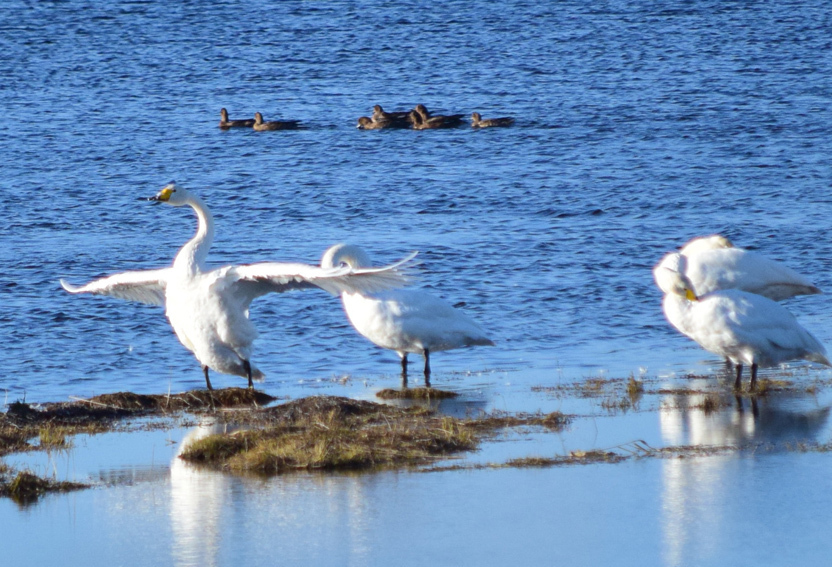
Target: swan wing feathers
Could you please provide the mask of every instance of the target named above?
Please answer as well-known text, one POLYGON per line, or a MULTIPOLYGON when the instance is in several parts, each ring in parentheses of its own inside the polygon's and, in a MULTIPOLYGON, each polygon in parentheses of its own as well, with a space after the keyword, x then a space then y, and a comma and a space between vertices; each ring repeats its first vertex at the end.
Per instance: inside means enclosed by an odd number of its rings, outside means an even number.
POLYGON ((685 273, 691 281, 697 294, 703 295, 715 290, 728 289, 739 289, 764 296, 777 301, 798 295, 822 293, 809 280, 786 265, 756 253, 736 248, 724 248, 703 251, 687 257, 685 273))
POLYGON ((226 279, 233 281, 234 292, 243 300, 247 302, 268 293, 280 293, 296 289, 320 288, 334 295, 338 295, 343 292, 363 292, 367 293, 396 288, 406 285, 410 280, 408 273, 416 252, 398 262, 380 268, 355 268, 345 265, 327 268, 299 263, 284 263, 268 262, 228 267, 226 279))
POLYGON ((88 293, 99 295, 106 295, 118 298, 141 302, 147 304, 164 305, 166 284, 169 277, 170 268, 155 270, 135 271, 123 272, 95 280, 83 286, 74 286, 62 279, 60 281, 61 285, 67 292, 75 294, 88 293))

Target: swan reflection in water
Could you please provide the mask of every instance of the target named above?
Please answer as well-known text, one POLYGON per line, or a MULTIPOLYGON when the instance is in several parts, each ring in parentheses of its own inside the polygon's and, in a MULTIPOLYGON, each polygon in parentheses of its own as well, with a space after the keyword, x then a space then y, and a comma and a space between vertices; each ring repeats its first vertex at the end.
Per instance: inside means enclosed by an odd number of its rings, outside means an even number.
POLYGON ((373 511, 373 494, 383 475, 307 473, 302 472, 267 477, 241 476, 192 465, 178 457, 188 445, 211 434, 233 432, 234 428, 225 425, 205 422, 186 434, 170 467, 170 516, 173 540, 173 565, 208 567, 227 564, 229 556, 234 558, 234 563, 263 565, 287 562, 291 564, 323 564, 330 562, 333 553, 345 557, 345 564, 369 565, 374 542, 373 511), (262 543, 253 546, 244 542, 254 540, 262 543), (309 549, 309 541, 319 542, 309 549))
POLYGON ((750 482, 750 471, 756 464, 752 451, 761 445, 775 447, 788 443, 825 441, 821 438, 827 430, 830 406, 819 406, 815 398, 790 396, 744 399, 736 398, 730 394, 720 395, 718 409, 711 411, 702 409, 706 398, 717 394, 689 396, 668 395, 664 398, 660 418, 661 435, 666 446, 730 447, 748 448, 748 451, 699 457, 669 458, 661 460, 663 488, 661 498, 661 510, 664 535, 664 558, 666 564, 677 565, 718 559, 736 518, 750 512, 749 503, 738 486, 750 482), (744 506, 743 510, 736 510, 737 505, 744 506))
POLYGON ((233 478, 220 472, 194 466, 178 457, 190 444, 209 435, 231 432, 226 424, 207 422, 191 430, 180 443, 179 449, 170 466, 170 484, 171 494, 170 511, 173 539, 173 554, 175 565, 182 566, 199 565, 208 567, 217 565, 224 534, 223 523, 233 521, 226 517, 230 509, 227 502, 233 478))

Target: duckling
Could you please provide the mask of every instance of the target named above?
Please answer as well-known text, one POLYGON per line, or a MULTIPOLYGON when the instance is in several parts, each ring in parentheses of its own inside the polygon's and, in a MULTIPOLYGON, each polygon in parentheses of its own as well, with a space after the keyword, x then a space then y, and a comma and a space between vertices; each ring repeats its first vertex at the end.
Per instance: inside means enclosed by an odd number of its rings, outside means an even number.
POLYGON ((281 130, 298 129, 301 122, 296 120, 284 121, 264 121, 261 113, 256 111, 253 126, 254 131, 264 131, 281 130))
POLYGON ((425 119, 420 113, 415 110, 410 112, 409 117, 413 129, 419 130, 426 129, 430 129, 453 128, 459 125, 459 122, 449 120, 444 116, 436 116, 425 119))
POLYGON ((498 127, 509 127, 515 122, 514 118, 510 117, 506 117, 487 119, 483 120, 478 112, 474 112, 471 116, 471 124, 473 128, 498 127))
POLYGON ((226 108, 221 108, 221 120, 219 123, 219 127, 222 129, 228 129, 234 127, 252 127, 256 121, 252 119, 234 120, 229 120, 228 115, 226 108))

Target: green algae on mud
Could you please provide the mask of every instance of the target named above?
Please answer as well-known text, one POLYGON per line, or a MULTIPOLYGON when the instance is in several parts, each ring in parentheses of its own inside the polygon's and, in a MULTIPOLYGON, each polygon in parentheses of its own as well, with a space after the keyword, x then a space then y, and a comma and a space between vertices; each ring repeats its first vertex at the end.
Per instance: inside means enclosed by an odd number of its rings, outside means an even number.
MULTIPOLYGON (((230 471, 276 474, 299 470, 376 469, 419 465, 475 449, 484 438, 505 427, 528 426, 542 426, 552 429, 564 427, 569 419, 561 414, 512 416, 487 416, 480 418, 460 419, 442 415, 424 408, 401 408, 388 405, 331 396, 315 396, 297 400, 241 416, 249 424, 254 420, 259 422, 258 428, 211 436, 195 441, 184 449, 180 456, 184 460, 230 471)), ((233 423, 234 415, 225 416, 233 423)))

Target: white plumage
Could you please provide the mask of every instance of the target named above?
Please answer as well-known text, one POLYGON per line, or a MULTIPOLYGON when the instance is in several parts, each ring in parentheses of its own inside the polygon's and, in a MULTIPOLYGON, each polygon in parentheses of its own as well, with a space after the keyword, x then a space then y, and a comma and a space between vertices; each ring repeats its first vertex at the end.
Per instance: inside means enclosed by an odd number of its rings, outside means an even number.
POLYGON ((790 360, 803 359, 829 365, 825 349, 815 337, 800 325, 791 313, 775 301, 759 295, 735 289, 716 291, 698 297, 694 292, 692 284, 685 275, 665 267, 660 279, 668 289, 663 302, 663 308, 668 319, 674 327, 695 341, 704 349, 731 360, 737 367, 735 388, 740 389, 742 364, 751 365, 751 391, 755 389, 758 366, 773 366, 790 360))
POLYGON ((680 251, 667 254, 654 270, 654 275, 657 285, 667 294, 666 286, 661 280, 664 267, 683 273, 690 281, 696 295, 701 296, 717 290, 738 289, 764 296, 777 301, 800 295, 817 294, 822 292, 806 278, 787 266, 757 253, 732 246, 730 241, 720 236, 714 236, 697 238, 685 245, 680 251))
POLYGON ((340 266, 329 269, 297 263, 262 263, 226 266, 214 269, 205 268, 205 260, 213 239, 214 232, 212 215, 203 202, 195 195, 171 183, 150 200, 177 206, 189 205, 198 215, 198 228, 195 236, 180 249, 171 267, 162 269, 119 273, 76 288, 61 279, 61 284, 69 293, 93 293, 165 306, 167 316, 180 342, 193 353, 202 366, 208 389, 212 388, 208 373, 209 368, 218 372, 247 377, 249 388, 253 387, 252 378, 263 378, 262 372, 251 364, 252 344, 258 334, 248 317, 249 304, 256 298, 268 293, 319 287, 335 295, 344 292, 366 292, 383 290, 405 284, 407 278, 402 268, 415 254, 393 265, 375 269, 354 269, 348 266, 340 266))
MULTIPOLYGON (((426 384, 429 384, 430 368, 429 353, 477 345, 494 345, 480 326, 468 316, 445 301, 423 291, 410 289, 392 289, 378 292, 346 291, 341 293, 344 308, 351 323, 359 333, 380 347, 396 351, 402 359, 402 375, 406 377, 408 353, 422 354, 425 358, 424 372, 426 384)), ((361 269, 370 266, 369 256, 359 247, 354 245, 337 244, 326 251, 321 260, 322 269, 335 269, 340 266, 361 269)))

